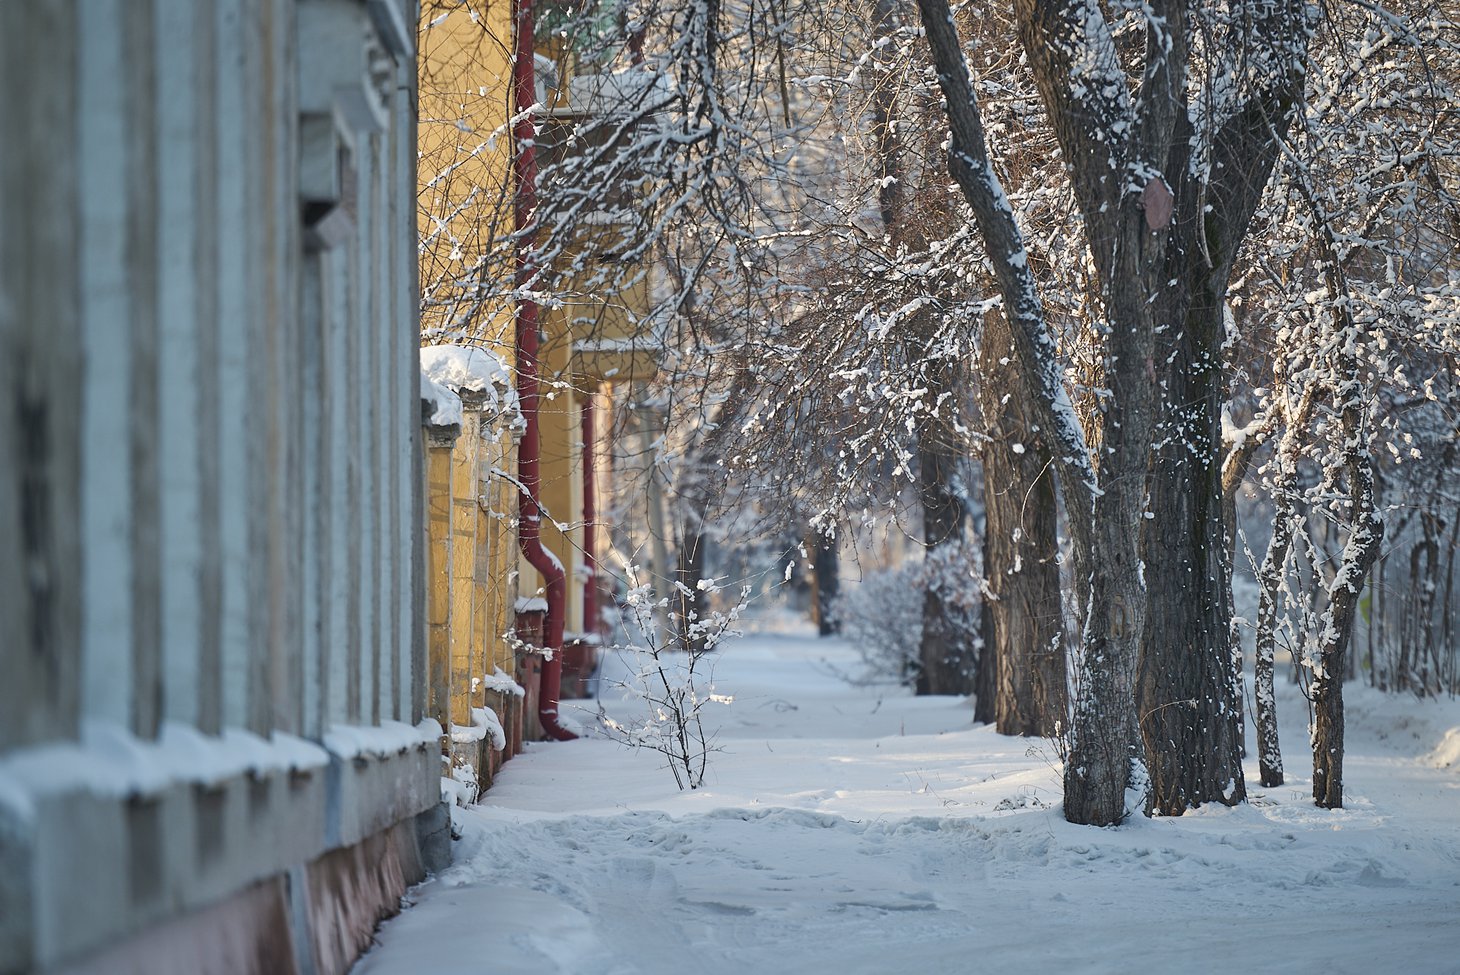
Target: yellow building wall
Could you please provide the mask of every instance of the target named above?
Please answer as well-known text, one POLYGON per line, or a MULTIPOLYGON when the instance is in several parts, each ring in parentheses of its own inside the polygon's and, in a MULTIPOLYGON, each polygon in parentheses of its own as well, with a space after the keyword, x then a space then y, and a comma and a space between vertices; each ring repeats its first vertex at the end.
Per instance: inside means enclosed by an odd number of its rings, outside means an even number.
POLYGON ((513 277, 513 202, 512 141, 508 126, 512 105, 511 64, 511 3, 481 0, 423 0, 418 38, 419 123, 418 128, 419 227, 421 243, 422 332, 432 341, 456 341, 464 335, 511 356, 513 303, 501 297, 511 290, 513 277), (469 292, 476 284, 484 288, 482 295, 469 292))
MULTIPOLYGON (((514 673, 514 655, 504 636, 512 625, 512 608, 515 600, 516 532, 513 528, 517 502, 515 485, 492 471, 513 471, 516 464, 516 444, 509 416, 485 413, 466 399, 461 435, 450 453, 449 470, 450 509, 449 645, 452 722, 463 727, 471 724, 470 708, 484 705, 479 682, 499 669, 508 674, 514 673)), ((442 489, 438 479, 432 490, 442 489)))
POLYGON ((488 493, 490 489, 489 472, 494 459, 485 416, 483 416, 478 443, 478 462, 473 474, 473 503, 475 518, 473 545, 474 551, 472 604, 472 637, 479 650, 476 663, 478 675, 491 674, 492 645, 497 633, 493 625, 491 602, 496 580, 491 576, 494 538, 491 529, 491 513, 488 493))
POLYGON ((438 439, 428 434, 425 465, 427 556, 428 713, 446 728, 451 718, 451 647, 452 533, 451 470, 453 449, 450 439, 438 439))
MULTIPOLYGON (((539 352, 540 394, 538 417, 540 450, 541 504, 545 512, 540 534, 545 547, 563 563, 567 579, 565 633, 572 634, 582 632, 582 524, 581 402, 573 386, 566 316, 562 309, 544 310, 542 321, 546 338, 539 352), (558 528, 557 522, 567 526, 566 532, 558 528)), ((540 595, 544 584, 541 575, 523 558, 518 567, 522 581, 518 591, 525 596, 540 595)))
POLYGON ((477 611, 477 573, 480 511, 476 494, 480 448, 480 410, 471 408, 464 402, 462 432, 451 454, 449 481, 451 516, 450 645, 451 687, 451 720, 455 725, 471 726, 470 708, 473 704, 473 678, 482 675, 485 658, 481 621, 477 611))
MULTIPOLYGON (((513 482, 493 472, 515 470, 518 427, 516 413, 483 412, 480 399, 467 394, 460 426, 427 426, 425 459, 428 657, 430 714, 444 726, 472 727, 471 708, 488 706, 496 712, 512 740, 512 721, 521 721, 520 697, 484 688, 483 681, 499 669, 509 676, 516 673, 514 653, 504 636, 512 625, 517 582, 516 489, 513 482)), ((485 782, 508 753, 489 753, 486 743, 473 738, 454 743, 447 754, 457 762, 475 766, 479 782, 485 782)))
POLYGON ((515 668, 514 654, 504 636, 513 626, 514 605, 518 587, 516 572, 518 557, 517 535, 515 525, 519 492, 511 480, 490 473, 494 470, 515 474, 516 470, 516 442, 513 431, 502 424, 489 428, 490 439, 486 449, 491 462, 484 470, 482 496, 486 502, 484 526, 488 544, 486 605, 487 653, 485 672, 491 675, 497 668, 510 676, 515 668))
MULTIPOLYGON (((545 519, 541 533, 545 544, 562 562, 569 578, 565 630, 569 635, 586 632, 582 597, 586 563, 583 524, 583 451, 581 419, 584 401, 597 400, 602 382, 643 381, 652 378, 658 367, 658 350, 651 346, 639 320, 650 308, 650 275, 626 268, 625 285, 614 294, 577 298, 543 314, 545 338, 539 354, 543 394, 539 414, 543 506, 551 520, 567 524, 566 532, 545 519)), ((601 517, 607 499, 601 488, 606 467, 598 465, 599 540, 606 539, 608 527, 601 517)), ((523 560, 524 594, 535 593, 542 584, 541 577, 523 560)), ((606 410, 597 416, 595 436, 603 441, 612 427, 606 410)), ((589 290, 572 288, 569 293, 589 290)))
MULTIPOLYGON (((427 342, 467 340, 493 348, 509 362, 514 361, 513 249, 513 142, 507 126, 513 112, 511 3, 480 0, 423 0, 419 37, 419 148, 422 327, 427 342)), ((544 544, 563 563, 567 577, 567 633, 584 631, 582 606, 583 568, 581 402, 597 393, 599 382, 650 378, 657 364, 657 352, 641 346, 617 347, 614 343, 634 336, 650 302, 648 276, 626 266, 618 287, 568 282, 562 287, 570 302, 557 310, 542 309, 545 338, 539 369, 543 393, 539 414, 544 544)), ((518 556, 509 518, 470 518, 459 507, 458 552, 452 563, 458 577, 472 576, 472 584, 459 583, 453 599, 468 623, 453 627, 452 667, 513 672, 513 660, 499 636, 511 626, 514 595, 537 596, 543 584, 537 572, 518 556), (516 594, 499 582, 514 578, 516 594)), ((499 512, 516 511, 515 488, 500 479, 479 484, 478 496, 499 512)), ((609 227, 592 231, 573 247, 596 251, 616 251, 627 228, 609 227)), ((538 37, 538 51, 556 61, 561 79, 571 78, 571 57, 546 37, 538 37)), ((548 92, 548 113, 572 125, 565 90, 548 92)), ((515 457, 497 466, 516 474, 515 457)), ((455 697, 452 712, 461 716, 462 699, 455 697)))

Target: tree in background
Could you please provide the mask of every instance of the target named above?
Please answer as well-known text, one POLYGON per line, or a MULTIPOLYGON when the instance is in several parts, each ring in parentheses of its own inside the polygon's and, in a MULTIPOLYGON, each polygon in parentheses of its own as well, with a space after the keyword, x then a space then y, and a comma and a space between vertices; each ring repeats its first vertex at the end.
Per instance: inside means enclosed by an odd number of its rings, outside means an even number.
MULTIPOLYGON (((1290 647, 1313 707, 1314 799, 1323 806, 1342 804, 1342 682, 1359 669, 1352 636, 1362 617, 1370 637, 1364 665, 1375 682, 1386 676, 1385 645, 1409 649, 1403 637, 1388 645, 1380 607, 1397 589, 1413 611, 1411 635, 1433 626, 1437 602, 1449 606, 1432 541, 1449 503, 1440 499, 1454 450, 1455 430, 1448 403, 1454 380, 1457 234, 1460 224, 1452 187, 1460 146, 1441 121, 1456 103, 1453 63, 1458 38, 1437 7, 1414 3, 1400 19, 1367 8, 1336 8, 1314 46, 1315 65, 1300 122, 1284 145, 1283 167, 1259 219, 1264 250, 1251 258, 1243 293, 1248 317, 1267 323, 1275 364, 1253 421, 1235 438, 1248 444, 1270 437, 1277 444, 1262 473, 1274 498, 1274 527, 1260 568, 1255 697, 1263 784, 1283 781, 1274 710, 1274 652, 1280 641, 1290 647), (1383 573, 1383 537, 1397 538, 1417 524, 1420 532, 1407 560, 1418 585, 1363 589, 1366 575, 1383 573), (1380 518, 1386 480, 1399 488, 1389 507, 1396 512, 1387 531, 1380 518)), ((1444 669, 1431 628, 1418 657, 1430 665, 1421 689, 1444 669)))

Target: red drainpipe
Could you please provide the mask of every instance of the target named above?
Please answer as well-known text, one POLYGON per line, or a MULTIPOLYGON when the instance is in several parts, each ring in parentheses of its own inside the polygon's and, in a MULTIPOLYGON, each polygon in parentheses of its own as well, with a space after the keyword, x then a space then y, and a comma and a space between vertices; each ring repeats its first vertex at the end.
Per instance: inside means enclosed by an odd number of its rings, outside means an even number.
MULTIPOLYGON (((552 653, 542 666, 538 717, 548 738, 561 741, 578 737, 560 724, 558 712, 561 683, 562 650, 567 592, 565 570, 557 557, 542 545, 541 534, 538 352, 539 342, 539 307, 531 298, 523 297, 518 301, 516 318, 517 390, 526 428, 519 449, 518 467, 521 490, 519 510, 519 545, 524 556, 545 580, 547 609, 543 645, 552 653)), ((537 183, 534 118, 525 110, 536 102, 534 59, 535 40, 532 0, 518 0, 515 54, 513 73, 516 110, 521 114, 513 129, 518 150, 513 163, 518 188, 513 206, 516 234, 516 283, 523 292, 532 283, 537 271, 535 260, 537 183)))
POLYGON ((596 557, 596 491, 594 445, 595 441, 594 392, 591 386, 584 399, 582 417, 583 469, 582 501, 584 526, 583 533, 583 544, 587 574, 583 594, 583 625, 586 634, 597 635, 600 631, 597 602, 596 557))

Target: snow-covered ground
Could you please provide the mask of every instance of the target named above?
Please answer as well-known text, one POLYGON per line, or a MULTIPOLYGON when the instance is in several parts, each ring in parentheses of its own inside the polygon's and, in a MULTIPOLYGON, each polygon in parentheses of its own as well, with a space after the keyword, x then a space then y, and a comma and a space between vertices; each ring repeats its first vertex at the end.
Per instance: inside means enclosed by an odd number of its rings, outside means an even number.
POLYGON ((1269 791, 1256 787, 1255 761, 1248 766, 1251 803, 1104 830, 1071 826, 1061 819, 1058 757, 1047 741, 1006 738, 970 725, 967 703, 949 698, 914 698, 896 687, 853 687, 838 675, 857 669, 857 654, 839 642, 792 632, 752 634, 725 645, 715 671, 717 689, 736 701, 713 715, 723 723, 705 789, 681 793, 657 756, 600 739, 538 745, 509 764, 481 805, 458 812, 464 832, 453 867, 410 893, 412 907, 382 927, 376 948, 355 968, 356 975, 409 975, 427 971, 551 975, 689 975, 1009 972, 1175 972, 1460 973, 1460 701, 1423 702, 1350 689, 1346 810, 1317 810, 1311 803, 1303 701, 1293 688, 1281 689, 1289 784, 1269 791))

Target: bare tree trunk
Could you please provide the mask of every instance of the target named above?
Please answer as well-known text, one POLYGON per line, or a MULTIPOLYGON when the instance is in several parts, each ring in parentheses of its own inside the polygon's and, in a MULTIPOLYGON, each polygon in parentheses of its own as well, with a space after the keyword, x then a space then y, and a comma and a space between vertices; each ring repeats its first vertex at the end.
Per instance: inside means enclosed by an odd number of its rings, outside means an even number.
POLYGON ((821 531, 812 529, 809 540, 812 551, 813 575, 813 594, 811 611, 820 636, 831 636, 839 631, 831 608, 839 592, 839 559, 837 538, 821 531))
POLYGON ((1275 507, 1273 532, 1263 562, 1258 571, 1259 597, 1255 637, 1254 692, 1261 785, 1274 788, 1284 782, 1284 772, 1279 743, 1275 698, 1275 654, 1278 606, 1287 557, 1297 523, 1293 477, 1296 472, 1283 467, 1274 494, 1275 507))
POLYGON ((684 515, 678 523, 676 533, 676 560, 675 583, 672 599, 675 606, 677 641, 679 648, 690 653, 701 653, 705 648, 705 636, 694 626, 703 614, 701 582, 704 578, 704 564, 705 548, 708 542, 702 531, 703 523, 699 512, 704 509, 694 507, 699 498, 680 498, 679 503, 685 507, 684 515))
POLYGON ((963 695, 973 693, 976 661, 961 626, 953 617, 955 611, 932 585, 923 592, 923 622, 920 643, 920 663, 915 684, 915 693, 919 695, 963 695))
POLYGON ((1439 673, 1438 665, 1439 657, 1435 643, 1435 601, 1439 586, 1438 578, 1439 564, 1439 520, 1435 513, 1429 510, 1421 512, 1420 521, 1422 539, 1416 548, 1423 555, 1422 568, 1415 578, 1418 609, 1416 620, 1420 632, 1417 658, 1417 693, 1428 696, 1437 689, 1439 673))
POLYGON ((1017 392, 1017 378, 1007 364, 1013 354, 1012 336, 1001 314, 988 314, 979 355, 981 381, 979 394, 989 442, 983 450, 985 511, 985 571, 992 598, 983 608, 988 617, 984 651, 996 673, 994 714, 1000 734, 1051 737, 1067 725, 1066 674, 1057 547, 1057 517, 1051 457, 1041 438, 1032 432, 1017 392))
MULTIPOLYGON (((997 718, 996 706, 997 688, 997 659, 994 649, 996 639, 991 601, 984 599, 980 605, 980 638, 981 646, 975 668, 974 683, 974 722, 980 724, 996 723, 997 718)), ((985 535, 984 544, 984 565, 988 566, 988 543, 985 535)))
POLYGON ((1178 816, 1188 808, 1213 801, 1231 805, 1246 799, 1242 760, 1242 702, 1231 648, 1231 569, 1223 508, 1219 414, 1225 386, 1220 367, 1224 330, 1216 286, 1198 261, 1182 328, 1163 331, 1157 357, 1164 398, 1150 475, 1149 518, 1163 530, 1149 537, 1143 553, 1148 588, 1147 624, 1139 666, 1137 708, 1151 786, 1149 805, 1156 813, 1178 816))
MULTIPOLYGON (((1269 430, 1281 422, 1286 426, 1275 452, 1276 480, 1273 487, 1274 526, 1263 561, 1258 570, 1259 600, 1254 642, 1254 701, 1260 777, 1261 785, 1271 788, 1283 784, 1284 772, 1279 741, 1275 696, 1275 657, 1278 607, 1289 551, 1298 525, 1297 496, 1298 459, 1316 401, 1316 387, 1310 382, 1304 389, 1297 407, 1275 407, 1270 415, 1269 430)), ((1280 365, 1275 370, 1274 383, 1275 396, 1281 397, 1288 369, 1280 365)))
MULTIPOLYGON (((1138 642, 1141 602, 1126 597, 1140 589, 1130 507, 1144 493, 1128 481, 1105 490, 1090 460, 1088 444, 1071 408, 1022 237, 989 159, 981 115, 946 0, 918 0, 921 18, 945 96, 952 137, 948 165, 973 213, 1004 302, 1017 353, 1015 360, 1028 404, 1052 442, 1051 452, 1060 466, 1075 547, 1077 588, 1090 580, 1086 634, 1081 661, 1082 693, 1073 716, 1065 785, 1065 815, 1072 822, 1101 825, 1117 823, 1125 816, 1124 791, 1129 780, 1132 736, 1130 669, 1138 642), (1126 519, 1107 517, 1120 511, 1126 519)), ((1101 457, 1101 471, 1128 461, 1131 448, 1144 437, 1143 412, 1121 397, 1124 388, 1111 397, 1115 407, 1107 415, 1117 445, 1101 457), (1133 428, 1120 422, 1129 417, 1136 421, 1133 428)), ((1149 329, 1116 328, 1111 352, 1121 355, 1127 371, 1149 361, 1149 329)))
POLYGON ((960 409, 959 364, 948 357, 932 355, 937 336, 931 333, 931 321, 914 322, 921 327, 917 350, 932 412, 920 413, 915 430, 919 463, 919 494, 923 516, 923 539, 926 571, 916 694, 969 694, 973 689, 975 658, 973 629, 965 608, 952 604, 948 598, 953 583, 939 574, 963 571, 965 506, 959 480, 963 459, 963 439, 959 436, 955 420, 960 409))
POLYGON ((1274 787, 1283 784, 1284 772, 1279 740, 1275 698, 1275 656, 1277 603, 1282 581, 1287 551, 1290 546, 1296 514, 1288 500, 1280 500, 1274 527, 1274 533, 1258 575, 1260 590, 1255 640, 1254 697, 1260 780, 1264 787, 1274 787))
MULTIPOLYGON (((1220 477, 1222 523, 1225 540, 1227 565, 1229 573, 1234 571, 1240 526, 1237 511, 1237 493, 1241 489, 1256 453, 1275 431, 1279 414, 1276 409, 1271 409, 1240 431, 1233 430, 1235 435, 1229 441, 1224 406, 1223 438, 1221 446, 1222 463, 1220 477)), ((1228 602, 1224 615, 1229 622, 1229 640, 1231 647, 1234 686, 1238 697, 1238 740, 1242 757, 1246 758, 1245 721, 1241 704, 1243 655, 1229 575, 1226 591, 1228 602)), ((1269 660, 1269 684, 1271 688, 1271 660, 1269 660)), ((1279 385, 1275 378, 1274 387, 1279 385)))
POLYGON ((1353 620, 1365 578, 1382 544, 1384 530, 1374 502, 1372 471, 1368 448, 1364 406, 1358 381, 1354 379, 1340 395, 1347 395, 1341 418, 1345 435, 1344 454, 1351 495, 1352 516, 1339 570, 1329 587, 1329 604, 1311 691, 1314 713, 1313 749, 1314 763, 1313 793, 1316 805, 1326 808, 1342 808, 1343 802, 1344 718, 1343 703, 1343 669, 1352 634, 1353 620))
MULTIPOLYGON (((1456 690, 1456 661, 1452 612, 1457 548, 1460 548, 1460 509, 1452 517, 1445 576, 1444 596, 1441 602, 1443 616, 1442 621, 1441 641, 1445 655, 1440 664, 1442 675, 1438 692, 1454 694, 1456 690)), ((1371 612, 1369 628, 1372 643, 1373 622, 1371 612)))
POLYGON ((1145 599, 1141 579, 1138 534, 1123 527, 1139 521, 1141 492, 1128 488, 1103 493, 1097 500, 1093 544, 1087 560, 1077 560, 1076 572, 1083 574, 1080 567, 1101 566, 1088 571, 1090 594, 1077 682, 1080 692, 1072 710, 1070 740, 1064 778, 1066 819, 1088 825, 1116 825, 1126 816, 1125 793, 1131 779, 1132 764, 1138 757, 1134 705, 1134 670, 1144 624, 1145 599))
MULTIPOLYGON (((1252 26, 1254 37, 1290 55, 1242 88, 1243 105, 1211 135, 1211 168, 1192 166, 1191 147, 1199 141, 1187 103, 1188 8, 1175 0, 1153 0, 1147 19, 1145 61, 1138 82, 1123 70, 1113 29, 1100 6, 1077 0, 1015 0, 1021 43, 1069 167, 1099 287, 1106 389, 1095 463, 1069 404, 1023 237, 990 159, 978 102, 946 0, 918 0, 922 22, 943 91, 951 132, 949 167, 971 209, 1009 318, 1022 389, 1059 467, 1075 550, 1076 586, 1089 589, 1076 703, 1065 771, 1065 815, 1073 823, 1108 825, 1123 819, 1136 731, 1133 682, 1148 608, 1139 539, 1152 529, 1166 539, 1194 529, 1207 537, 1192 572, 1224 568, 1220 484, 1214 456, 1202 460, 1201 498, 1180 519, 1147 527, 1146 485, 1156 381, 1154 330, 1202 328, 1185 353, 1193 363, 1213 347, 1207 333, 1218 327, 1231 266, 1277 156, 1277 145, 1303 84, 1307 27, 1300 4, 1273 4, 1252 26)), ((1184 630, 1219 651, 1217 663, 1201 662, 1198 683, 1212 693, 1196 700, 1222 719, 1231 681, 1225 612, 1220 582, 1184 630)), ((1161 513, 1181 513, 1173 482, 1154 491, 1171 494, 1161 513)), ((1212 415, 1193 419, 1197 430, 1212 430, 1212 415)), ((1163 621, 1182 616, 1162 603, 1163 621)), ((1212 434, 1204 448, 1213 455, 1219 445, 1212 434)))
POLYGON ((1343 683, 1354 618, 1364 583, 1381 549, 1385 527, 1376 507, 1368 421, 1369 394, 1361 375, 1358 349, 1365 336, 1352 316, 1352 306, 1337 243, 1319 200, 1304 179, 1297 183, 1312 214, 1315 238, 1322 256, 1324 277, 1331 306, 1333 334, 1330 341, 1336 357, 1334 398, 1339 406, 1342 437, 1340 455, 1348 482, 1350 514, 1347 538, 1335 572, 1327 587, 1328 600, 1316 659, 1307 661, 1314 675, 1310 691, 1313 709, 1312 747, 1314 760, 1313 793, 1316 805, 1326 808, 1342 808, 1344 741, 1343 683))

